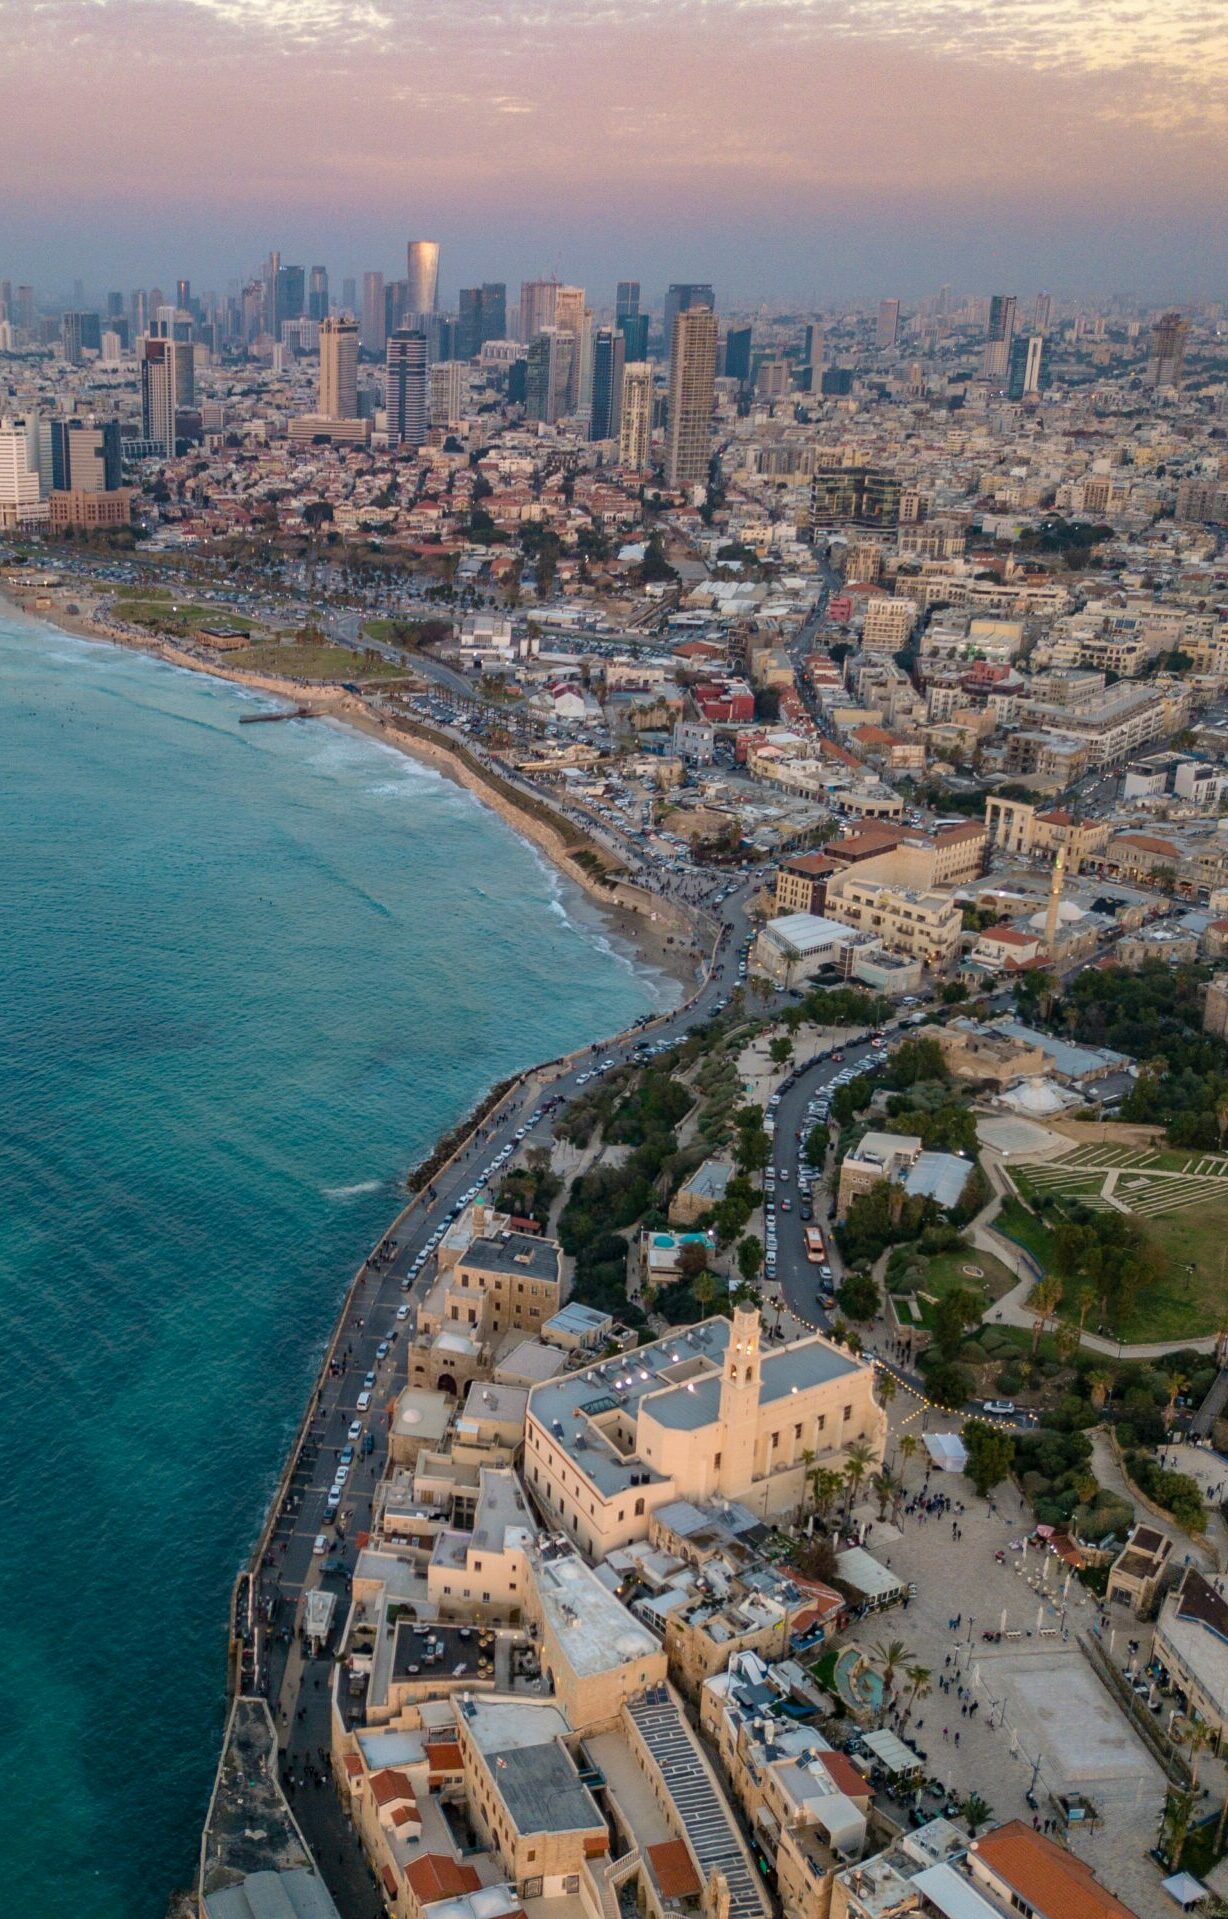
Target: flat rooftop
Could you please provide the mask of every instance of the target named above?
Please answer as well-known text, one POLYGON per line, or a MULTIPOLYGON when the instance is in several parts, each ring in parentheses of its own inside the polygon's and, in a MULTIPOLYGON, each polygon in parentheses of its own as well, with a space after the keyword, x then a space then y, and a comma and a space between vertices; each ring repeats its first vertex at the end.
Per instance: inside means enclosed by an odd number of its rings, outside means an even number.
POLYGON ((576 1673, 582 1676, 594 1676, 638 1658, 652 1658, 660 1652, 659 1641, 637 1622, 575 1553, 561 1557, 535 1560, 534 1574, 539 1599, 547 1623, 576 1673))
POLYGON ((485 1270, 537 1281, 557 1282, 559 1275, 559 1258, 557 1244, 534 1235, 509 1232, 496 1238, 486 1237, 474 1239, 458 1264, 472 1270, 485 1270))

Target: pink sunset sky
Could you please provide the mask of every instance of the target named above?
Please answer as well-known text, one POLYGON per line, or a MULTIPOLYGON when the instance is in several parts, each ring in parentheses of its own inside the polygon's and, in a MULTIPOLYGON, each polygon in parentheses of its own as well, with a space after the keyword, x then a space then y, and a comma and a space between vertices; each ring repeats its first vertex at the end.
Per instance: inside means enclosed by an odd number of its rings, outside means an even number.
POLYGON ((928 291, 941 282, 1222 298, 1228 257, 1223 204, 1228 172, 1228 7, 1214 0, 682 0, 0 0, 0 274, 52 286, 80 273, 91 287, 166 281, 181 272, 214 287, 250 272, 267 247, 340 274, 402 265, 404 238, 423 234, 443 241, 442 288, 553 269, 594 286, 631 274, 655 292, 670 278, 712 278, 723 300, 928 291))

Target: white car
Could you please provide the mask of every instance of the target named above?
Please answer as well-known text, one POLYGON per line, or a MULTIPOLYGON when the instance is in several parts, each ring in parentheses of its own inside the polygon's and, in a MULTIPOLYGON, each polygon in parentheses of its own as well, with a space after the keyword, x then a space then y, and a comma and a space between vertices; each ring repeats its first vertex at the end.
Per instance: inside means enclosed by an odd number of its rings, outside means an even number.
POLYGON ((341 1498, 341 1489, 334 1485, 327 1496, 326 1509, 331 1514, 335 1514, 340 1504, 341 1498))
POLYGON ((357 1420, 350 1423, 348 1430, 348 1439, 352 1442, 356 1442, 361 1438, 363 1429, 361 1421, 357 1420))
POLYGON ((404 1321, 409 1317, 410 1311, 408 1304, 403 1304, 397 1308, 396 1316, 398 1321, 404 1321))
POLYGON ((330 1541, 325 1533, 316 1535, 313 1545, 313 1555, 318 1556, 323 1556, 328 1553, 330 1541))
POLYGON ((340 1465, 336 1470, 333 1483, 334 1488, 344 1487, 348 1479, 350 1470, 348 1465, 340 1465))

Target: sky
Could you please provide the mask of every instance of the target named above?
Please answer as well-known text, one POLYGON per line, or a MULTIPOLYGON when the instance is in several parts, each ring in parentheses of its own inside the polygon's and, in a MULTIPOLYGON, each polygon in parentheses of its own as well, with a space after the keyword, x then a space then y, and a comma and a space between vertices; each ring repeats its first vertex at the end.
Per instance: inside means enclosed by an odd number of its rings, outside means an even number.
POLYGON ((451 304, 460 285, 556 272, 606 302, 617 277, 639 277, 648 297, 674 278, 713 281, 720 304, 824 302, 891 292, 917 298, 939 287, 1167 299, 1223 299, 1228 291, 1228 7, 1220 0, 465 0, 0 0, 0 276, 56 291, 82 276, 89 294, 191 278, 195 289, 224 291, 275 246, 287 261, 327 264, 334 279, 372 267, 403 274, 406 238, 441 241, 441 297, 451 304))

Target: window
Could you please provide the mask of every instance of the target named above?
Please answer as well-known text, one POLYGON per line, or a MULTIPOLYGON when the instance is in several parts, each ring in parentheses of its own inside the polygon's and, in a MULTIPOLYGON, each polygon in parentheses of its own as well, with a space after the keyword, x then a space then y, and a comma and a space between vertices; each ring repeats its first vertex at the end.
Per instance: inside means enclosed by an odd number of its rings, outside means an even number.
POLYGON ((851 1420, 853 1411, 852 1404, 844 1405, 842 1418, 845 1423, 851 1420))
POLYGON ((643 1497, 638 1497, 635 1503, 635 1517, 643 1516, 645 1509, 645 1501, 643 1497))
POLYGON ((817 1416, 816 1432, 820 1433, 824 1431, 826 1422, 826 1416, 822 1414, 817 1416))
POLYGON ((779 1445, 780 1436, 779 1432, 773 1432, 770 1437, 770 1446, 772 1451, 778 1450, 779 1445))
POLYGON ((722 1463, 722 1452, 715 1452, 713 1463, 714 1469, 719 1471, 722 1463))
POLYGON ((800 1441, 802 1437, 803 1429, 802 1425, 799 1421, 794 1427, 793 1437, 795 1441, 800 1441))

